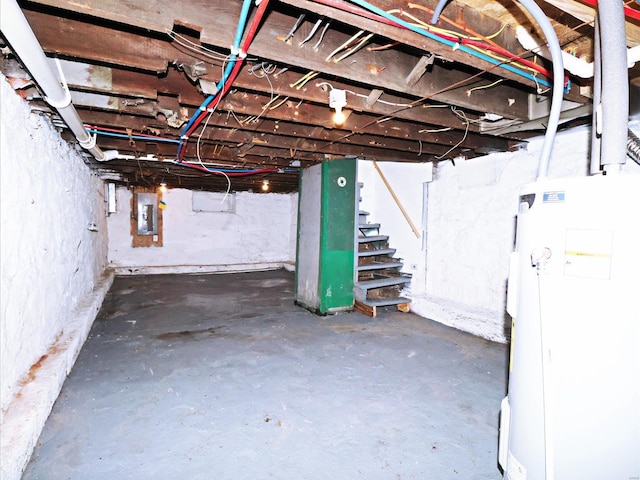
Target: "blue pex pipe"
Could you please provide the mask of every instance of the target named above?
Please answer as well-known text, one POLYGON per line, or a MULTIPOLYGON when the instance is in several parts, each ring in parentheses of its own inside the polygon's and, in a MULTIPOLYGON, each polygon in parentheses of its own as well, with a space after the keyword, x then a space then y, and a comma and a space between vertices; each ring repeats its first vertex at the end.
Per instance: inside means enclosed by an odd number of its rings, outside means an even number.
POLYGON ((251 0, 244 0, 241 11, 238 25, 233 45, 236 50, 239 49, 240 43, 242 39, 248 16, 249 10, 251 4, 251 0))
POLYGON ((155 142, 179 143, 179 140, 161 137, 153 137, 134 135, 123 134, 111 132, 107 132, 99 131, 94 129, 86 128, 87 132, 98 135, 119 138, 130 138, 135 140, 155 142))
MULTIPOLYGON (((217 86, 218 92, 221 92, 230 74, 237 59, 237 52, 239 51, 240 45, 246 24, 252 0, 244 0, 241 11, 232 49, 231 56, 224 71, 221 79, 217 86)), ((191 118, 183 130, 181 135, 183 138, 193 125, 199 116, 200 112, 204 111, 216 96, 216 94, 208 96, 191 118)), ((179 156, 186 140, 181 138, 178 153, 179 156)))

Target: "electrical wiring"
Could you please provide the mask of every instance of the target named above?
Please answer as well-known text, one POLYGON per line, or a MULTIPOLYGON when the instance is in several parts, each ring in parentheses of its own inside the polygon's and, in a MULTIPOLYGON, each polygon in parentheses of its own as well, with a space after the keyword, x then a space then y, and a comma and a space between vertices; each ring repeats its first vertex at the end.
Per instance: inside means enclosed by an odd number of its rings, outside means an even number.
POLYGON ((346 48, 347 48, 353 43, 363 34, 364 34, 364 30, 360 30, 330 53, 325 59, 326 63, 327 62, 335 55, 339 52, 346 48))
MULTIPOLYGON (((460 80, 411 102, 410 107, 418 105, 427 101, 437 95, 453 89, 458 88, 470 82, 497 67, 497 64, 489 68, 471 75, 468 78, 460 80)), ((378 120, 372 120, 362 125, 360 125, 357 130, 348 133, 340 137, 324 143, 309 153, 314 153, 328 146, 332 145, 349 138, 357 133, 360 133, 370 126, 378 123, 378 120)), ((332 0, 314 0, 315 2, 332 6, 339 9, 363 16, 367 18, 371 18, 369 12, 349 6, 345 7, 341 2, 335 2, 332 0)), ((383 120, 392 118, 409 107, 401 107, 387 115, 383 120)), ((437 131, 422 130, 418 133, 434 133, 437 131)), ((424 108, 438 107, 438 105, 421 105, 424 108)), ((452 129, 447 127, 439 131, 446 131, 452 129)), ((574 28, 574 30, 584 25, 582 24, 574 28)), ((554 95, 557 88, 557 86, 554 90, 554 95)), ((378 19, 375 15, 373 19, 378 19)), ((400 26, 399 25, 391 23, 396 26, 400 26)))
POLYGON ((453 130, 453 128, 451 127, 443 127, 445 128, 437 129, 423 129, 418 131, 418 133, 437 133, 449 131, 453 130))
MULTIPOLYGON (((475 36, 476 37, 465 36, 472 40, 482 40, 489 44, 496 46, 499 45, 491 40, 498 36, 506 27, 506 23, 503 23, 502 27, 496 32, 487 36, 482 35, 474 30, 465 25, 462 25, 442 15, 438 17, 450 25, 460 30, 475 36)), ((430 14, 434 14, 435 11, 425 6, 413 3, 409 3, 408 6, 411 9, 418 9, 430 14)))
POLYGON ((317 51, 319 48, 331 23, 331 20, 329 20, 324 27, 318 40, 314 45, 313 47, 312 47, 314 51, 317 51))
POLYGON ((467 90, 466 91, 467 96, 471 96, 471 93, 478 90, 491 88, 495 86, 504 81, 504 79, 500 79, 496 81, 489 84, 475 87, 471 88, 467 90))
MULTIPOLYGON (((551 84, 545 80, 539 79, 534 79, 532 74, 513 66, 509 63, 503 63, 480 52, 476 51, 457 41, 453 41, 415 26, 407 22, 388 13, 364 0, 349 0, 353 3, 374 14, 372 19, 382 21, 379 17, 385 19, 384 23, 390 24, 408 29, 420 35, 472 55, 494 65, 509 71, 531 81, 539 83, 550 88, 551 84)), ((313 0, 318 3, 327 4, 352 13, 361 14, 360 9, 347 8, 342 4, 328 0, 313 0)), ((370 19, 371 15, 362 15, 370 19)))
MULTIPOLYGON (((386 105, 404 107, 411 107, 411 104, 403 103, 398 103, 386 101, 377 98, 376 103, 381 103, 386 105)), ((344 88, 345 92, 346 92, 358 97, 369 99, 368 95, 361 94, 344 88)), ((333 91, 334 87, 331 83, 327 82, 321 82, 316 84, 317 87, 328 86, 333 91)))
POLYGON ((299 27, 303 21, 306 15, 305 13, 302 13, 298 18, 294 25, 289 32, 283 39, 283 41, 287 42, 288 41, 292 38, 299 27))
MULTIPOLYGON (((482 71, 472 75, 465 79, 460 80, 416 100, 410 103, 410 107, 400 107, 383 118, 376 120, 372 120, 363 125, 359 126, 358 131, 353 131, 333 140, 327 142, 308 153, 314 153, 326 147, 334 144, 338 142, 349 138, 357 133, 360 133, 369 126, 383 122, 391 119, 400 112, 424 102, 439 94, 459 87, 483 75, 487 71, 482 71)), ((423 108, 431 108, 444 107, 449 108, 449 105, 431 105, 427 106, 423 105, 423 108)))
MULTIPOLYGON (((510 61, 514 61, 523 65, 525 69, 535 74, 540 73, 548 77, 552 74, 543 67, 513 54, 507 50, 494 43, 489 41, 489 37, 478 37, 474 38, 467 35, 463 35, 457 32, 432 26, 422 21, 406 11, 399 9, 393 9, 386 12, 390 14, 399 14, 407 17, 413 21, 415 26, 420 27, 444 39, 468 45, 475 50, 492 58, 501 63, 507 63, 510 61), (489 52, 496 52, 502 55, 502 57, 495 55, 489 52), (482 43, 478 41, 481 38, 488 43, 482 43)), ((408 4, 425 11, 431 11, 426 7, 414 4, 408 4)), ((463 26, 449 20, 453 25, 466 30, 463 26)), ((502 29, 492 35, 497 36, 504 29, 505 25, 503 25, 502 29)))
POLYGON ((269 108, 267 108, 271 111, 277 109, 289 100, 289 98, 288 96, 284 98, 276 104, 269 106, 269 108))
POLYGON ((334 63, 338 63, 345 58, 353 54, 359 50, 372 38, 374 34, 370 33, 361 40, 355 46, 348 48, 346 53, 334 59, 334 63))
MULTIPOLYGON (((446 40, 453 42, 458 42, 469 46, 481 54, 486 55, 501 63, 506 63, 510 61, 519 63, 524 66, 526 70, 535 73, 540 73, 548 77, 552 76, 550 72, 544 67, 512 53, 491 41, 489 37, 480 36, 474 39, 474 38, 449 30, 431 26, 412 15, 404 10, 394 9, 387 12, 391 14, 398 13, 409 18, 414 21, 416 26, 421 27, 430 32, 446 40), (498 53, 501 57, 494 55, 490 52, 498 53), (480 42, 479 39, 483 39, 485 43, 480 42)), ((460 29, 472 32, 473 34, 480 35, 476 32, 467 29, 463 26, 447 19, 446 20, 450 23, 460 29)), ((423 5, 409 4, 410 7, 419 9, 426 12, 432 11, 423 5)), ((496 36, 504 29, 505 25, 503 25, 502 29, 491 35, 496 36)), ((444 21, 445 17, 441 16, 444 21)))
POLYGON ((164 31, 178 44, 184 48, 207 58, 211 60, 222 61, 228 61, 229 55, 221 54, 215 51, 198 44, 179 34, 168 29, 164 31))
POLYGON ((249 69, 249 73, 259 78, 265 78, 269 84, 270 88, 270 100, 262 109, 259 115, 251 121, 255 121, 260 118, 267 109, 280 95, 274 95, 275 91, 269 75, 274 73, 278 67, 273 64, 266 64, 266 62, 262 62, 260 65, 261 74, 256 74, 256 66, 249 69))
POLYGON ((314 78, 320 73, 312 70, 302 77, 297 81, 292 84, 290 84, 290 88, 296 88, 296 90, 300 90, 304 85, 314 78))
POLYGON ((445 157, 454 150, 462 144, 466 139, 468 135, 470 124, 472 122, 467 119, 466 124, 466 126, 464 134, 461 140, 447 151, 441 155, 435 157, 435 159, 440 160, 445 157))
POLYGON ((318 19, 312 28, 310 32, 299 44, 299 46, 301 46, 312 39, 315 34, 322 23, 323 21, 322 19, 318 19))
POLYGON ((200 155, 201 143, 204 132, 208 126, 208 124, 215 110, 215 109, 216 108, 212 109, 207 117, 199 135, 196 144, 196 156, 199 162, 204 166, 200 155))
POLYGON ((401 44, 400 42, 393 42, 388 44, 379 46, 377 47, 367 47, 367 51, 371 51, 372 52, 376 51, 380 51, 392 48, 401 44))

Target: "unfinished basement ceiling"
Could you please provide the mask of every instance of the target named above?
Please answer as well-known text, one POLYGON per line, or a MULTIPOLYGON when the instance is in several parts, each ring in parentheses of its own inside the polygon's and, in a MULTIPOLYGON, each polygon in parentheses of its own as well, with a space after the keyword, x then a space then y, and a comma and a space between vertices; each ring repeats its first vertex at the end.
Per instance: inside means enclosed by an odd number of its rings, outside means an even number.
MULTIPOLYGON (((457 0, 448 3, 434 30, 429 24, 436 0, 421 0, 418 4, 389 0, 372 0, 373 5, 406 22, 430 29, 448 44, 384 22, 352 2, 337 0, 270 0, 239 72, 223 99, 211 102, 201 124, 183 142, 183 156, 177 152, 189 121, 222 77, 241 13, 242 0, 80 0, 43 0, 18 2, 47 55, 58 58, 80 118, 97 134, 97 146, 130 158, 99 162, 88 155, 87 161, 106 176, 132 185, 151 186, 165 181, 170 187, 225 191, 228 179, 190 167, 223 168, 253 173, 231 178, 232 190, 258 190, 264 179, 269 179, 271 191, 288 192, 298 188, 298 169, 327 158, 348 156, 385 161, 425 162, 462 157, 469 160, 492 152, 518 149, 528 137, 541 133, 548 108, 549 62, 525 50, 515 36, 519 25, 540 40, 543 34, 516 1, 457 0), (334 124, 328 98, 331 90, 346 90, 345 123, 339 127, 334 124), (528 61, 506 60, 505 50, 528 61)), ((593 0, 548 0, 537 2, 552 21, 564 49, 584 61, 592 60, 593 0)), ((567 75, 565 126, 590 121, 591 79, 567 75)), ((55 117, 9 48, 5 48, 1 68, 14 87, 35 109, 55 117)), ((628 47, 640 44, 640 3, 626 0, 628 47)), ((249 11, 246 33, 258 9, 253 3, 249 11)), ((632 78, 640 75, 634 68, 632 78)))

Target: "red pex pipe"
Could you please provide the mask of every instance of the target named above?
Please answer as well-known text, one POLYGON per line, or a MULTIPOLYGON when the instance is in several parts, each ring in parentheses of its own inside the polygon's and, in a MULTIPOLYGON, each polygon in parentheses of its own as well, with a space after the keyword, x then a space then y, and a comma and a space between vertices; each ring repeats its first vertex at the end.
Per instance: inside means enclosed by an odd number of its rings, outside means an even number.
POLYGON ((247 172, 226 172, 211 170, 201 166, 189 163, 181 163, 182 166, 188 167, 197 170, 212 174, 231 177, 241 177, 254 175, 264 173, 277 173, 279 170, 275 168, 265 169, 258 169, 247 172))
MULTIPOLYGON (((636 20, 640 20, 640 12, 629 7, 625 6, 624 9, 624 13, 626 17, 632 18, 636 20)), ((597 8, 597 0, 581 0, 582 2, 597 8)), ((612 0, 608 0, 606 1, 610 1, 612 0)))

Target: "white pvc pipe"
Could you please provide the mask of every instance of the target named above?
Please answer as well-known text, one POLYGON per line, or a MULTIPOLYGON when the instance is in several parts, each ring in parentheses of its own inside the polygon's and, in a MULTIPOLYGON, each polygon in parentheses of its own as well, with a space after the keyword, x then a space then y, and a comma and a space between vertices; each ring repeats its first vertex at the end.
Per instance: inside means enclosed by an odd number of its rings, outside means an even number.
POLYGON ((56 109, 59 115, 68 126, 82 147, 89 151, 97 160, 102 161, 108 160, 103 151, 95 145, 95 137, 91 137, 86 131, 82 122, 72 103, 68 90, 63 87, 57 74, 51 67, 50 63, 25 17, 16 0, 0 0, 0 30, 43 93, 47 102, 56 109))
MULTIPOLYGON (((564 67, 572 74, 586 79, 594 77, 594 62, 587 62, 562 50, 562 55, 564 67)), ((551 55, 547 47, 543 45, 539 45, 537 41, 529 33, 523 26, 516 27, 516 36, 522 47, 535 53, 545 58, 550 59, 551 55)), ((640 59, 640 45, 627 49, 627 67, 632 68, 640 59)))

